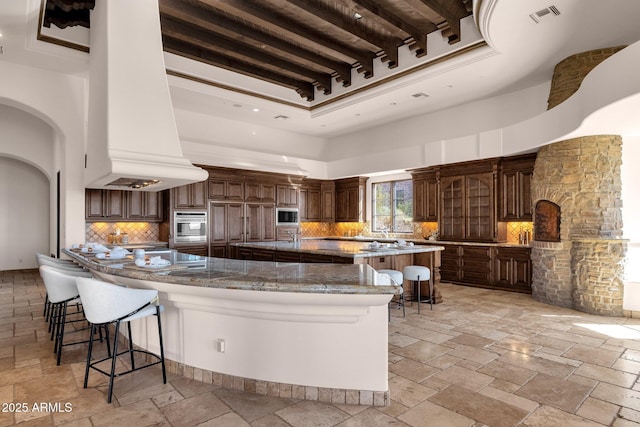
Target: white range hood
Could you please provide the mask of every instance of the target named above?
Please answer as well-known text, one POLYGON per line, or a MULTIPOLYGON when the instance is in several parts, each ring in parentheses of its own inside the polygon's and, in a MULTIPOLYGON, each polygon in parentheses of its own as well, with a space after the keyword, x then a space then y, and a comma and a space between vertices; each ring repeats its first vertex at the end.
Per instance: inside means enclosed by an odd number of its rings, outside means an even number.
POLYGON ((205 170, 195 167, 183 156, 168 87, 162 45, 158 0, 109 0, 97 1, 91 15, 90 42, 90 72, 88 134, 85 182, 86 188, 123 189, 156 191, 205 180, 209 176, 205 170))

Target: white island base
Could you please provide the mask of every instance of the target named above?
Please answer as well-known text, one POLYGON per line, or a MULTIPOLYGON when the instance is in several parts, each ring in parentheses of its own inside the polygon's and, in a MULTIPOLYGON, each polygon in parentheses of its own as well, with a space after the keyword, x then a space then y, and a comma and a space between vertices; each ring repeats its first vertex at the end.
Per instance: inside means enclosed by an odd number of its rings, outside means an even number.
MULTIPOLYGON (((340 403, 385 406, 390 403, 388 387, 388 303, 393 295, 389 293, 350 294, 344 293, 318 293, 246 290, 178 284, 126 277, 93 270, 94 274, 105 281, 123 284, 131 287, 157 289, 165 309, 162 316, 163 332, 168 372, 227 388, 275 396, 340 403)), ((159 353, 156 319, 132 322, 134 345, 159 353)), ((365 271, 367 281, 383 280, 370 268, 365 271)))

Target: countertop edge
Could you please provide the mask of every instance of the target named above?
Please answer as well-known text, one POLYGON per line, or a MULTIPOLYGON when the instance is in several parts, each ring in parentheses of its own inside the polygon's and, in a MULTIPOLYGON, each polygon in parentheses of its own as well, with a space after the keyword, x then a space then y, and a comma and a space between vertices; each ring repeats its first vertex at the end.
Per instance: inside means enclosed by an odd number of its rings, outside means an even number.
MULTIPOLYGON (((180 276, 179 271, 173 273, 133 270, 111 267, 107 264, 102 264, 92 261, 81 254, 63 248, 62 252, 90 270, 111 275, 134 279, 197 287, 209 287, 221 289, 253 291, 346 295, 369 295, 394 294, 398 291, 395 286, 370 283, 364 285, 348 283, 341 284, 311 283, 293 283, 279 282, 268 277, 244 276, 231 272, 226 276, 211 278, 200 278, 192 276, 180 276)), ((372 270, 371 280, 378 276, 373 268, 367 265, 360 264, 356 265, 346 264, 314 264, 320 269, 327 268, 327 276, 332 276, 329 269, 353 268, 354 270, 363 268, 372 270)), ((294 263, 286 263, 266 261, 250 261, 232 260, 237 262, 255 264, 256 267, 262 264, 274 264, 274 269, 279 264, 285 265, 294 263)))

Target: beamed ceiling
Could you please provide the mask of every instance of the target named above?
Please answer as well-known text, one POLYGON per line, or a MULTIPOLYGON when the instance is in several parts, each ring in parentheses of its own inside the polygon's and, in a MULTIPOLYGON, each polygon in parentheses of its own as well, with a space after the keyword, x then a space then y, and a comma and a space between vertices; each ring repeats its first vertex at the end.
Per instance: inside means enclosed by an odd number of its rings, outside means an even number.
MULTIPOLYGON (((398 67, 398 49, 406 45, 418 58, 427 54, 427 34, 438 31, 452 44, 460 40, 460 20, 471 14, 472 0, 159 0, 163 44, 165 51, 293 89, 302 97, 312 102, 316 88, 325 94, 331 94, 333 85, 350 86, 353 73, 361 73, 367 78, 373 77, 374 61, 377 57, 390 68, 398 67)), ((90 12, 96 1, 46 0, 45 26, 55 25, 61 28, 78 25, 90 27, 90 12)))

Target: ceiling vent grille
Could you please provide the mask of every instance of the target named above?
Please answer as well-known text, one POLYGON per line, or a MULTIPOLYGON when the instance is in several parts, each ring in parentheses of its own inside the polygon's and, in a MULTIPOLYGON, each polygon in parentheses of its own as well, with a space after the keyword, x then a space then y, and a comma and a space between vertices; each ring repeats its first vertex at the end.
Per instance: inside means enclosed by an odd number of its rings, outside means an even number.
POLYGON ((560 15, 560 12, 557 7, 552 5, 544 9, 538 11, 529 15, 532 20, 536 23, 540 23, 543 18, 546 18, 560 15))
POLYGON ((421 93, 416 93, 412 95, 411 96, 415 98, 420 98, 424 97, 425 98, 429 97, 429 95, 425 93, 419 92, 421 93))

